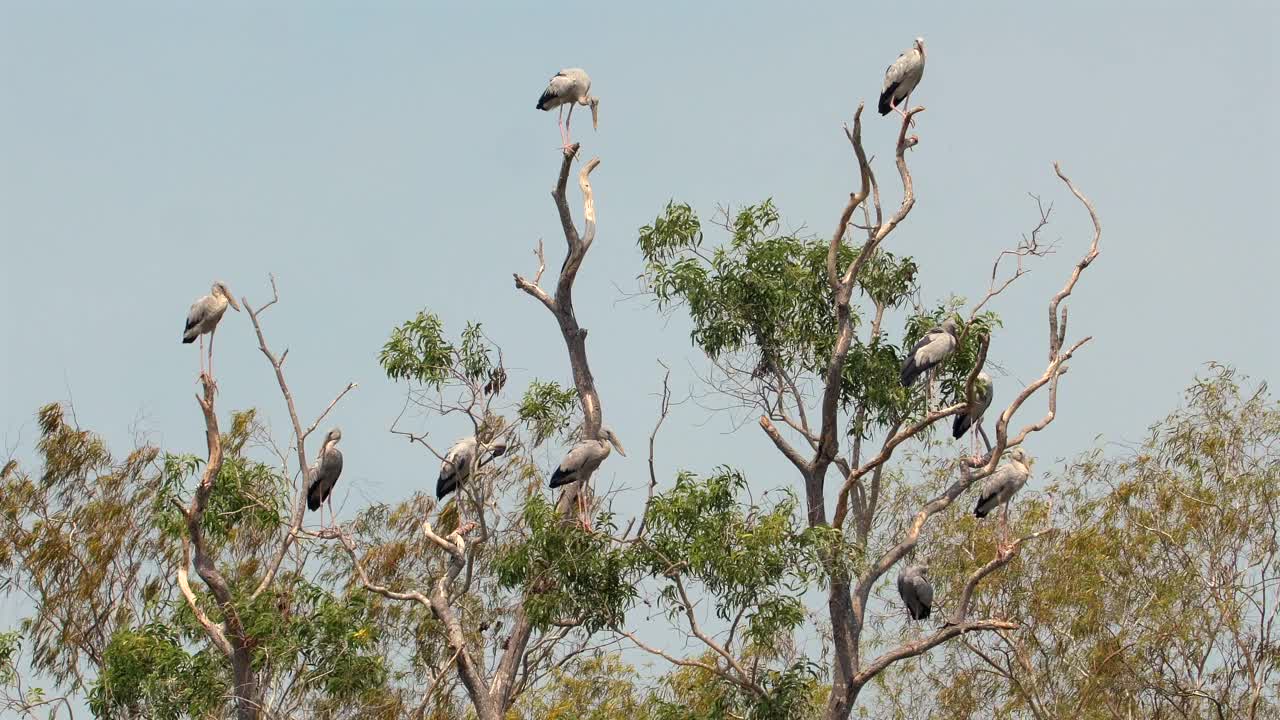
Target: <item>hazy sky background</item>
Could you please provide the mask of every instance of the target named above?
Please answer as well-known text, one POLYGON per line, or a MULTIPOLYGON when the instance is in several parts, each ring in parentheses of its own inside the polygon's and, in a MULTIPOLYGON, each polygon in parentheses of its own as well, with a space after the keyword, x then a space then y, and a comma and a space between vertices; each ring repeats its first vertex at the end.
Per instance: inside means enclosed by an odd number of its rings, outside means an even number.
MULTIPOLYGON (((918 93, 920 146, 909 155, 919 202, 887 248, 918 258, 926 302, 984 293, 991 260, 1035 223, 1034 192, 1056 206, 1048 236, 1062 246, 993 306, 1005 319, 990 354, 1009 374, 995 378, 999 404, 1045 368, 1047 302, 1089 244, 1089 218, 1051 173, 1055 159, 1095 203, 1105 227, 1100 256, 1072 297, 1070 337, 1094 336, 1063 382, 1058 421, 1028 444, 1045 471, 1096 441, 1138 441, 1207 360, 1229 361, 1258 380, 1277 377, 1279 346, 1272 300, 1279 257, 1269 208, 1277 193, 1276 5, 1259 3, 879 3, 530 3, 519 6, 407 3, 1 3, 0 13, 0 241, 3 245, 0 441, 28 459, 39 404, 73 398, 79 421, 126 451, 138 428, 167 451, 202 452, 196 349, 178 342, 187 307, 216 277, 257 305, 270 298, 268 273, 276 273, 283 298, 264 318, 270 343, 290 352, 286 372, 305 423, 349 381, 361 383, 332 417, 344 430, 345 471, 336 495, 349 514, 370 501, 393 501, 433 485, 438 462, 389 432, 405 390, 383 378, 375 357, 392 327, 424 307, 440 313, 452 333, 475 319, 506 349, 513 399, 531 376, 570 381, 563 346, 547 310, 512 287, 511 272, 532 273, 534 244, 545 238, 551 284, 564 251, 549 191, 560 161, 555 118, 532 108, 547 79, 561 66, 585 66, 602 101, 599 133, 582 113, 575 135, 602 164, 593 176, 601 230, 578 281, 577 303, 606 416, 633 453, 608 462, 600 481, 641 488, 662 360, 672 366, 677 395, 694 387, 704 363, 690 348, 684 316, 662 317, 630 294, 641 270, 636 231, 675 197, 709 217, 717 205, 775 199, 787 225, 828 236, 857 175, 841 126, 863 99, 874 107, 885 67, 919 34, 927 39, 929 65, 918 93)), ((760 489, 796 481, 753 423, 733 433, 727 419, 689 403, 675 411, 659 440, 661 477, 729 462, 744 468, 760 489)), ((217 337, 221 411, 259 406, 284 438, 284 404, 245 314, 228 313, 217 337)), ((868 113, 865 135, 890 205, 901 192, 891 162, 895 121, 868 113)), ((462 419, 419 421, 443 445, 463 433, 462 419)), ((619 498, 624 517, 638 508, 643 489, 619 498)), ((1042 402, 1024 408, 1023 421, 1039 416, 1042 402)))

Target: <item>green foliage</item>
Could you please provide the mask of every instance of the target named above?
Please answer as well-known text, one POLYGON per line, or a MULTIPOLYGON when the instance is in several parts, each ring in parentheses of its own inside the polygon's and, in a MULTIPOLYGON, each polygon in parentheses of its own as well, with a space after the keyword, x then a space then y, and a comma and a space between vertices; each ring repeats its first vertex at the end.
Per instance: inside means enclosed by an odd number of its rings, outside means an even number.
MULTIPOLYGON (((690 473, 680 473, 672 490, 655 495, 646 516, 647 536, 635 549, 637 563, 656 578, 673 578, 686 575, 699 583, 714 597, 716 617, 729 622, 740 612, 746 612, 746 637, 758 648, 770 647, 804 620, 801 598, 808 578, 803 561, 813 550, 797 521, 795 497, 789 494, 770 507, 744 506, 737 497, 747 489, 743 474, 725 466, 709 477, 699 478, 690 473)), ((661 596, 671 615, 683 611, 675 581, 666 585, 661 596)))
MULTIPOLYGON (((1054 523, 1062 532, 1028 545, 1006 569, 989 577, 975 597, 977 614, 1015 617, 1023 629, 1008 636, 976 636, 970 641, 990 662, 953 645, 918 667, 907 666, 885 678, 884 697, 899 697, 907 687, 925 688, 926 715, 1012 719, 1071 716, 1086 720, 1120 717, 1274 717, 1280 710, 1280 638, 1275 629, 1280 618, 1273 600, 1280 552, 1280 406, 1267 395, 1265 384, 1245 392, 1232 370, 1216 366, 1188 390, 1185 405, 1152 427, 1146 441, 1109 458, 1096 450, 1081 457, 1048 487, 1054 501, 1018 496, 1010 535, 1024 535, 1054 523)), ((931 540, 931 573, 943 599, 961 585, 976 558, 993 556, 997 530, 966 515, 946 518, 931 540)), ((919 717, 919 705, 901 712, 887 708, 879 717, 919 717)))
POLYGON ((330 590, 298 578, 289 583, 289 589, 259 596, 256 602, 242 601, 242 616, 248 633, 256 638, 255 665, 295 663, 299 667, 298 680, 321 692, 324 703, 354 701, 382 689, 388 678, 384 657, 377 646, 380 630, 373 621, 369 596, 361 590, 344 597, 336 595, 330 590))
POLYGON ((446 381, 452 361, 452 346, 444 339, 442 322, 436 314, 420 311, 414 319, 407 321, 393 330, 380 355, 379 361, 388 377, 394 380, 408 379, 430 386, 439 387, 446 381))
POLYGON ((595 654, 554 669, 549 680, 543 687, 531 690, 518 699, 516 707, 508 716, 509 720, 644 720, 649 717, 649 702, 644 691, 636 682, 636 669, 615 654, 595 654))
POLYGON ((461 344, 456 348, 457 361, 464 377, 472 382, 487 378, 492 368, 490 357, 490 350, 479 324, 468 323, 461 336, 461 344))
MULTIPOLYGON (((819 667, 806 663, 798 663, 779 670, 767 670, 762 673, 761 681, 762 695, 747 691, 700 667, 686 667, 678 669, 663 678, 659 690, 652 699, 652 720, 808 720, 820 716, 829 690, 819 667)), ((716 659, 713 653, 697 659, 706 665, 715 665, 716 659)))
POLYGON ((12 682, 17 672, 17 660, 21 651, 21 633, 14 631, 0 633, 0 686, 7 686, 12 682))
POLYGON ((423 310, 410 320, 393 329, 379 356, 379 362, 387 376, 393 380, 406 380, 439 390, 455 378, 474 384, 488 378, 493 368, 492 351, 479 323, 467 323, 456 345, 445 339, 443 323, 437 315, 423 310))
MULTIPOLYGON (((788 377, 822 376, 831 358, 838 333, 827 273, 828 241, 779 233, 780 214, 770 200, 740 209, 727 224, 729 242, 710 250, 704 247, 700 221, 688 205, 671 202, 653 223, 640 228, 639 245, 646 262, 644 279, 662 309, 685 306, 693 322, 692 341, 712 358, 746 351, 758 356, 757 375, 779 372, 788 377)), ((861 425, 850 430, 865 437, 873 428, 887 426, 909 413, 911 396, 898 385, 901 353, 882 331, 868 340, 854 337, 841 380, 841 405, 865 409, 861 425)), ((858 290, 885 309, 901 306, 916 290, 917 267, 914 260, 878 250, 867 258, 858 276, 858 290)), ((845 269, 855 260, 855 250, 843 242, 837 250, 838 268, 845 269)), ((850 323, 860 325, 859 309, 852 305, 850 323)))
POLYGON ((532 446, 537 447, 547 439, 568 429, 578 403, 576 390, 572 388, 563 388, 555 382, 545 382, 534 379, 529 385, 518 409, 518 416, 528 429, 532 438, 532 446))
MULTIPOLYGON (((208 539, 215 544, 225 543, 238 533, 269 533, 275 530, 287 515, 288 485, 271 466, 236 455, 227 455, 224 461, 210 495, 202 525, 208 539)), ((198 456, 166 454, 163 459, 162 488, 156 499, 157 513, 168 511, 159 521, 158 525, 167 538, 178 540, 186 533, 184 521, 170 501, 176 500, 185 505, 188 485, 198 480, 204 461, 198 456)))
MULTIPOLYGON (((224 460, 206 506, 202 526, 208 540, 219 545, 240 537, 257 543, 270 538, 287 516, 290 497, 289 483, 271 466, 248 458, 244 452, 250 437, 260 429, 254 410, 233 412, 230 430, 222 435, 224 460)), ((163 458, 160 489, 153 503, 157 527, 165 538, 177 543, 186 534, 185 521, 173 504, 186 505, 204 466, 205 460, 192 454, 165 454, 163 458)))
POLYGON ((533 495, 525 503, 521 517, 529 535, 504 547, 495 562, 496 578, 503 588, 523 587, 527 591, 525 608, 532 623, 537 629, 545 629, 562 620, 577 620, 588 633, 619 624, 636 597, 631 564, 624 550, 613 547, 610 534, 616 529, 610 515, 601 515, 595 520, 596 532, 588 532, 559 515, 554 507, 540 495, 533 495))
POLYGON ((5 577, 4 592, 22 594, 33 606, 21 625, 30 666, 69 691, 83 691, 81 665, 88 659, 101 657, 108 639, 117 625, 145 623, 169 594, 171 584, 162 581, 155 567, 165 560, 167 547, 153 530, 155 499, 161 484, 155 467, 156 449, 140 447, 124 458, 114 458, 101 438, 72 424, 61 405, 51 404, 40 408, 37 418, 41 434, 36 444, 41 467, 36 477, 10 462, 0 477, 0 569, 5 577))
MULTIPOLYGON (((752 347, 757 349, 765 361, 789 368, 799 366, 810 368, 832 341, 834 322, 826 279, 826 243, 778 234, 779 214, 770 200, 760 204, 742 208, 732 220, 730 242, 707 253, 702 247, 702 235, 697 218, 688 205, 669 203, 663 215, 640 230, 639 245, 646 261, 645 280, 663 308, 681 304, 687 307, 694 322, 692 341, 713 358, 752 347)), ((843 260, 852 260, 851 252, 845 249, 843 260)))
POLYGON ((224 659, 210 648, 193 654, 184 649, 172 628, 162 623, 152 623, 142 627, 121 629, 112 636, 103 658, 99 675, 89 694, 90 707, 95 716, 103 719, 141 717, 171 720, 182 718, 218 718, 224 715, 228 677, 224 659))

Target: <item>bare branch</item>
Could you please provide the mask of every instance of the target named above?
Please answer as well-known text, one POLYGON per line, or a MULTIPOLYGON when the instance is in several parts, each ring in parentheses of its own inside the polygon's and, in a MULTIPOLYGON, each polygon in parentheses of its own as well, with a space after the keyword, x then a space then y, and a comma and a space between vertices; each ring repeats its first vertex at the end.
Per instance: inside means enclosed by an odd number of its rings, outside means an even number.
POLYGON ((783 455, 795 465, 798 470, 807 475, 810 471, 809 462, 783 437, 767 416, 762 415, 759 419, 760 426, 783 455))
POLYGON ((949 625, 962 625, 968 613, 973 594, 981 581, 996 570, 1009 563, 1018 553, 1022 545, 1027 542, 1057 532, 1057 528, 1050 527, 1015 540, 1006 551, 997 553, 995 557, 985 565, 970 575, 963 588, 960 600, 949 621, 949 625))
POLYGON ((1049 308, 1050 343, 1050 360, 1059 352, 1065 341, 1066 309, 1062 311, 1061 320, 1059 320, 1058 309, 1061 302, 1070 296, 1082 273, 1099 256, 1099 244, 1101 233, 1101 226, 1096 210, 1093 205, 1062 171, 1059 163, 1055 163, 1054 168, 1057 175, 1067 186, 1072 193, 1085 207, 1089 214, 1094 228, 1094 232, 1089 251, 1077 264, 1062 290, 1052 298, 1049 308))
POLYGON ((272 365, 280 391, 284 399, 294 433, 294 442, 299 464, 298 485, 288 528, 267 569, 250 598, 255 600, 271 585, 290 548, 297 537, 303 521, 306 507, 307 484, 310 472, 305 449, 305 440, 346 394, 358 385, 353 382, 348 384, 304 432, 300 421, 293 396, 283 373, 283 364, 288 350, 278 357, 269 349, 260 320, 261 313, 279 301, 276 279, 270 275, 273 298, 261 308, 255 311, 246 297, 242 298, 242 303, 252 322, 259 345, 259 349, 272 365))
POLYGON ((929 413, 918 421, 890 437, 884 444, 879 454, 860 467, 848 476, 837 497, 836 509, 832 521, 832 527, 842 527, 848 511, 848 495, 859 480, 864 476, 889 460, 895 448, 923 431, 934 423, 964 410, 966 404, 958 403, 929 413))
POLYGON ((222 624, 213 622, 200 606, 190 585, 188 569, 190 562, 188 538, 183 537, 183 557, 182 564, 177 567, 177 583, 184 598, 197 620, 205 630, 212 643, 229 659, 232 654, 232 648, 224 633, 224 628, 222 624))
POLYGON ((649 438, 649 450, 648 465, 650 480, 647 497, 641 516, 641 521, 635 538, 642 538, 645 532, 647 520, 647 512, 652 500, 657 483, 655 460, 656 436, 668 416, 671 400, 671 393, 669 385, 670 369, 664 364, 660 362, 665 370, 662 386, 659 417, 649 438))
POLYGON ((700 641, 722 658, 734 671, 740 679, 738 684, 753 691, 757 695, 764 695, 764 691, 752 681, 750 675, 728 651, 703 631, 697 621, 693 604, 687 593, 678 571, 669 575, 676 588, 691 631, 700 641))
POLYGON ((1003 620, 987 619, 956 625, 948 625, 920 640, 902 645, 874 659, 854 675, 850 683, 853 688, 860 688, 894 662, 919 655, 949 640, 970 632, 983 631, 1015 630, 1019 626, 1015 623, 1003 620))

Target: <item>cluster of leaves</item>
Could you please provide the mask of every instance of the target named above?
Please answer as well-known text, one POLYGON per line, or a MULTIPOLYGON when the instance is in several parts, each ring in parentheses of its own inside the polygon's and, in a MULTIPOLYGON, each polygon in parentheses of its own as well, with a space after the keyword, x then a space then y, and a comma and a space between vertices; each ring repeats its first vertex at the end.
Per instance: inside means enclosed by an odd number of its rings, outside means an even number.
MULTIPOLYGON (((808 663, 799 663, 779 670, 764 670, 760 683, 763 695, 749 692, 700 667, 692 666, 681 668, 663 677, 651 700, 651 720, 806 720, 820 716, 830 690, 819 667, 808 663)), ((705 664, 714 664, 716 657, 710 652, 698 659, 705 664)))
POLYGON ((443 323, 437 315, 423 310, 413 318, 393 329, 379 356, 379 361, 388 377, 394 380, 410 380, 439 390, 453 377, 456 369, 466 381, 477 382, 487 379, 493 367, 490 348, 478 323, 467 323, 457 344, 445 340, 443 323))
POLYGON ((558 383, 541 381, 534 379, 528 387, 517 411, 520 420, 525 424, 531 435, 531 446, 537 447, 551 437, 564 432, 568 429, 578 404, 576 389, 561 387, 558 383))
POLYGON ((526 588, 525 610, 536 629, 545 629, 563 621, 579 624, 588 632, 619 625, 636 598, 632 563, 625 550, 613 546, 610 535, 615 528, 612 517, 606 513, 595 520, 596 532, 588 532, 560 515, 554 506, 540 495, 533 495, 526 500, 522 513, 526 536, 503 547, 495 562, 495 572, 501 588, 526 588))
POLYGON ((154 622, 138 628, 124 628, 114 633, 103 657, 99 675, 89 694, 89 704, 94 716, 105 719, 143 717, 171 720, 182 718, 216 718, 224 716, 227 705, 228 668, 224 658, 211 648, 190 652, 184 647, 173 626, 160 622, 154 622))
MULTIPOLYGON (((705 246, 700 219, 687 204, 671 202, 653 223, 640 228, 638 244, 647 264, 643 279, 661 308, 686 307, 693 323, 693 343, 714 360, 728 354, 748 352, 758 356, 757 375, 778 372, 787 378, 822 375, 833 353, 837 327, 827 276, 828 240, 779 233, 780 215, 771 200, 741 208, 726 224, 728 242, 711 248, 705 246)), ((856 334, 848 354, 841 381, 841 405, 865 410, 860 424, 851 426, 850 433, 865 436, 875 428, 888 426, 924 406, 918 395, 900 387, 899 379, 902 352, 882 329, 866 341, 856 334)), ((917 267, 913 259, 878 250, 866 258, 858 277, 858 289, 881 310, 901 307, 917 289, 917 267)), ((956 375, 967 375, 975 360, 978 343, 998 321, 990 312, 977 318, 961 349, 953 355, 942 374, 945 392, 953 396, 956 375)), ((903 345, 909 347, 942 318, 942 314, 913 316, 908 322, 903 345)), ((844 242, 838 248, 837 267, 845 269, 855 260, 856 251, 844 242)), ((863 323, 859 308, 852 305, 850 321, 857 327, 863 323)))
MULTIPOLYGON (((684 304, 693 319, 692 341, 712 358, 754 347, 763 363, 785 371, 811 370, 829 354, 835 324, 826 277, 827 244, 822 242, 778 233, 779 214, 771 200, 741 209, 728 224, 729 242, 712 249, 704 248, 700 220, 687 204, 668 203, 663 215, 640 230, 639 245, 646 262, 645 281, 662 309, 684 304)), ((852 261, 852 251, 842 247, 841 262, 852 261)))
POLYGON ((31 667, 69 691, 84 691, 82 662, 101 656, 115 626, 146 622, 172 592, 155 565, 171 550, 153 530, 155 500, 162 484, 154 463, 159 451, 142 446, 123 459, 113 458, 102 438, 71 423, 61 404, 42 406, 37 416, 40 433, 36 446, 42 468, 36 477, 10 462, 0 476, 0 568, 5 574, 4 592, 17 592, 31 601, 33 609, 22 625, 31 667))
POLYGON ((631 720, 654 720, 651 713, 653 702, 646 691, 636 683, 636 669, 616 654, 594 654, 577 660, 555 670, 544 687, 530 691, 520 698, 509 717, 513 720, 615 720, 622 717, 631 720))
MULTIPOLYGON (((909 687, 927 687, 928 714, 965 718, 999 706, 998 718, 1060 717, 1069 714, 1085 719, 1119 717, 1271 717, 1280 711, 1280 615, 1273 600, 1280 584, 1280 408, 1262 385, 1246 393, 1230 369, 1217 368, 1188 391, 1186 405, 1153 427, 1144 443, 1114 458, 1090 451, 1049 487, 1054 503, 1022 497, 1015 509, 1012 532, 1024 535, 1052 523, 1064 530, 1018 556, 1007 572, 992 575, 977 595, 978 612, 1014 613, 1024 628, 1012 635, 976 637, 971 641, 982 657, 953 646, 918 667, 904 666, 887 677, 883 697, 896 697, 909 687)), ((970 551, 987 558, 994 550, 994 534, 977 530, 971 517, 957 516, 939 525, 930 567, 943 600, 971 568, 970 551)), ((899 717, 891 702, 879 717, 899 717)))
POLYGON ((684 605, 674 578, 680 575, 694 579, 714 597, 716 617, 731 623, 742 613, 746 618, 745 635, 758 650, 773 647, 804 620, 804 608, 801 598, 810 577, 805 560, 813 555, 813 544, 798 524, 795 497, 789 494, 768 507, 747 506, 738 500, 746 489, 746 478, 738 471, 724 466, 705 479, 686 472, 679 475, 672 490, 655 495, 646 515, 647 535, 634 551, 638 565, 654 577, 671 579, 659 597, 671 615, 683 612, 684 605))
MULTIPOLYGON (((245 455, 246 446, 253 435, 260 430, 255 410, 233 412, 230 429, 223 434, 224 461, 214 484, 201 525, 208 541, 219 547, 238 541, 249 549, 260 547, 272 538, 288 514, 289 488, 287 480, 273 467, 245 455)), ((157 527, 170 543, 178 543, 186 534, 185 521, 173 504, 185 505, 206 461, 192 454, 165 454, 163 458, 160 488, 154 500, 157 527)))

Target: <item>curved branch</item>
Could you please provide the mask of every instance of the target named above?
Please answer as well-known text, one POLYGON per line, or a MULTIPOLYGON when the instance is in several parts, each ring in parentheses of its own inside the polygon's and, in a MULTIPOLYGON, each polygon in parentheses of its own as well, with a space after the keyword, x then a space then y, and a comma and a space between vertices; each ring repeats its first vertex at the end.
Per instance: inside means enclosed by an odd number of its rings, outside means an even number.
POLYGON ((860 688, 891 664, 900 660, 920 655, 941 644, 966 633, 981 631, 1013 630, 1018 628, 1017 623, 993 619, 986 619, 958 625, 948 625, 929 636, 915 642, 905 644, 885 653, 868 663, 866 667, 854 675, 850 683, 853 688, 860 688))
MULTIPOLYGON (((602 409, 588 360, 585 343, 587 331, 578 324, 573 304, 573 285, 584 258, 596 235, 596 218, 593 192, 588 178, 601 161, 597 157, 583 165, 578 178, 584 201, 584 232, 581 236, 574 224, 566 196, 566 190, 571 164, 579 148, 577 143, 565 149, 556 184, 552 193, 565 237, 567 252, 557 283, 554 298, 550 303, 534 292, 517 276, 517 286, 541 300, 556 319, 567 350, 575 386, 583 412, 583 437, 597 437, 602 424, 602 409)), ((517 675, 526 652, 533 628, 522 603, 517 607, 512 630, 490 684, 489 696, 495 708, 502 712, 509 706, 514 696, 517 675)), ((564 518, 572 513, 580 493, 586 493, 589 477, 565 487, 557 502, 557 512, 564 518)))
POLYGON ((848 476, 838 495, 832 526, 837 528, 842 527, 848 512, 848 495, 860 479, 889 460, 895 448, 924 430, 934 423, 964 410, 966 406, 964 403, 958 403, 929 413, 920 420, 893 436, 885 442, 879 454, 860 467, 848 476))
POLYGON ((1049 308, 1050 346, 1050 359, 1054 357, 1065 342, 1066 309, 1063 309, 1060 321, 1058 311, 1060 303, 1070 295, 1083 272, 1098 256, 1101 231, 1100 221, 1094 206, 1061 170, 1060 164, 1055 162, 1054 166, 1055 174, 1065 183, 1072 194, 1084 205, 1090 216, 1094 230, 1093 236, 1089 251, 1077 264, 1061 291, 1052 298, 1049 308))
POLYGON ((307 486, 310 471, 305 450, 305 439, 318 427, 320 423, 347 393, 358 385, 351 381, 335 398, 307 429, 303 429, 297 413, 294 399, 283 373, 283 366, 288 349, 278 357, 269 349, 260 322, 260 316, 267 309, 280 301, 275 277, 271 274, 270 278, 273 299, 255 311, 245 297, 241 301, 252 322, 258 342, 259 349, 272 365, 277 382, 285 402, 294 433, 294 438, 299 465, 299 486, 296 494, 287 532, 267 567, 267 571, 251 595, 251 599, 257 599, 272 583, 289 549, 298 536, 305 515, 307 486))
POLYGON ((1010 546, 1006 551, 997 553, 993 559, 973 573, 967 580, 961 594, 961 599, 948 622, 951 625, 962 625, 967 614, 973 595, 979 583, 989 575, 1010 562, 1018 553, 1022 545, 1027 542, 1057 532, 1057 528, 1051 527, 1017 539, 1010 546))

